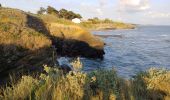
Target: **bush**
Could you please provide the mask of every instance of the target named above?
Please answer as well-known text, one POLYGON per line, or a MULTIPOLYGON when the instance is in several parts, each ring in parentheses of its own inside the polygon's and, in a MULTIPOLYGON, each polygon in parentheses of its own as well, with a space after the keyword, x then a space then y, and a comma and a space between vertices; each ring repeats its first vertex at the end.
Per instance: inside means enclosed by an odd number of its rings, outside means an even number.
POLYGON ((81 72, 82 64, 78 58, 78 60, 73 62, 72 65, 74 70, 65 75, 61 71, 56 68, 52 68, 45 66, 44 65, 44 69, 46 73, 41 74, 39 79, 35 79, 29 76, 23 76, 21 80, 15 86, 13 83, 12 87, 6 87, 3 91, 2 96, 1 94, 0 99, 10 100, 12 99, 16 100, 20 99, 47 100, 47 99, 52 100, 169 100, 170 98, 170 71, 161 69, 151 69, 148 71, 139 73, 133 79, 129 80, 130 81, 119 78, 114 70, 107 70, 101 69, 88 73, 81 72))
POLYGON ((162 69, 158 69, 152 68, 148 70, 149 71, 139 73, 137 76, 136 75, 132 81, 132 90, 134 94, 134 97, 139 100, 148 99, 157 100, 161 100, 166 99, 166 100, 170 99, 170 71, 168 70, 162 69))

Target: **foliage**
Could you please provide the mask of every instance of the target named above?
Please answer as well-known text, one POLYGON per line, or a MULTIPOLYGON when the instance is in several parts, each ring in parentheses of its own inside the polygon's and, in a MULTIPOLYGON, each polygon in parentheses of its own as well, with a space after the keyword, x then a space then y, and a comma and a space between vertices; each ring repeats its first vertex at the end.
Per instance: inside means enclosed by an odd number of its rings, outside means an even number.
POLYGON ((82 65, 79 58, 76 61, 72 62, 73 68, 74 70, 65 75, 57 68, 53 68, 45 66, 44 65, 44 69, 46 73, 42 73, 39 78, 35 79, 29 76, 23 76, 21 80, 16 84, 12 84, 12 87, 7 87, 3 89, 3 95, 0 96, 0 99, 10 100, 13 99, 17 100, 21 99, 40 100, 48 100, 46 99, 55 100, 109 100, 162 100, 169 100, 170 94, 169 81, 170 83, 170 71, 162 69, 150 69, 149 71, 140 73, 136 75, 133 79, 129 80, 124 80, 117 76, 116 72, 113 70, 108 70, 100 69, 89 73, 85 73, 81 71, 82 65))
POLYGON ((105 19, 100 19, 96 17, 95 17, 91 19, 88 19, 88 20, 81 23, 80 25, 83 27, 88 28, 86 29, 96 30, 100 30, 115 29, 132 29, 136 27, 134 25, 120 22, 117 22, 107 18, 105 19))
POLYGON ((54 7, 48 6, 46 12, 47 10, 47 14, 51 14, 57 16, 58 16, 59 12, 60 11, 57 11, 54 7))
POLYGON ((168 70, 162 69, 158 69, 152 68, 148 70, 149 71, 138 73, 140 74, 136 75, 132 81, 132 90, 134 94, 134 97, 139 100, 147 99, 158 100, 169 100, 170 98, 170 71, 168 70))
POLYGON ((47 9, 45 9, 41 7, 39 11, 38 10, 38 14, 43 14, 46 10, 47 14, 51 14, 57 17, 65 19, 71 20, 75 18, 81 18, 83 17, 79 14, 72 12, 74 11, 69 11, 65 9, 60 9, 59 11, 54 8, 55 7, 48 6, 47 9))
POLYGON ((59 17, 62 18, 68 19, 71 20, 75 18, 82 18, 80 14, 77 14, 72 11, 68 11, 65 9, 61 9, 59 12, 59 17))
POLYGON ((46 9, 42 7, 41 6, 39 11, 37 11, 37 14, 44 14, 46 11, 46 9))

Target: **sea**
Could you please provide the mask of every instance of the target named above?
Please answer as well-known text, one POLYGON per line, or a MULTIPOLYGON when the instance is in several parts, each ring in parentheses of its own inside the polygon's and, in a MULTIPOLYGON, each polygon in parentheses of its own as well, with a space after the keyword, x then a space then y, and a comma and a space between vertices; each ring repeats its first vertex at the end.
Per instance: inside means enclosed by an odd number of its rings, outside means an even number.
MULTIPOLYGON (((106 44, 104 48, 105 53, 104 58, 103 60, 97 59, 80 58, 81 61, 83 65, 83 69, 81 69, 85 72, 88 72, 96 70, 101 68, 106 69, 112 69, 116 70, 118 75, 124 78, 130 78, 142 71, 146 71, 150 68, 157 68, 170 69, 170 26, 159 26, 143 25, 139 25, 134 29, 128 29, 112 30, 94 31, 90 32, 92 33, 101 37, 101 38, 106 44)), ((60 57, 58 60, 60 64, 68 64, 74 60, 75 58, 64 57, 60 57)))

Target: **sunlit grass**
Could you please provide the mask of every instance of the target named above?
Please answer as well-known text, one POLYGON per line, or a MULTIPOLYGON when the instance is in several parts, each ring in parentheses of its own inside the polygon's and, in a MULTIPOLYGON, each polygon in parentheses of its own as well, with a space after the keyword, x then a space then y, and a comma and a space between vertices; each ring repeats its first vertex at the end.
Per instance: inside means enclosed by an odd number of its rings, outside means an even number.
POLYGON ((38 32, 33 29, 29 27, 28 28, 27 21, 28 21, 26 13, 23 12, 19 10, 15 10, 7 8, 3 8, 1 9, 0 10, 0 43, 4 45, 8 45, 12 44, 20 46, 23 48, 29 49, 32 50, 38 49, 46 46, 50 46, 51 45, 51 41, 42 33, 38 32))
POLYGON ((47 26, 49 30, 51 35, 57 37, 64 39, 72 39, 84 42, 89 44, 91 47, 99 49, 103 49, 104 45, 104 43, 100 38, 96 37, 92 34, 86 29, 77 24, 75 24, 70 21, 62 19, 60 19, 66 22, 63 23, 58 21, 53 20, 55 19, 57 20, 59 19, 57 17, 47 16, 46 14, 46 18, 42 19, 44 20, 45 23, 46 21, 46 26, 47 26), (47 19, 45 19, 49 17, 50 17, 54 18, 53 17, 55 18, 53 19, 50 19, 52 20, 47 22, 47 19))

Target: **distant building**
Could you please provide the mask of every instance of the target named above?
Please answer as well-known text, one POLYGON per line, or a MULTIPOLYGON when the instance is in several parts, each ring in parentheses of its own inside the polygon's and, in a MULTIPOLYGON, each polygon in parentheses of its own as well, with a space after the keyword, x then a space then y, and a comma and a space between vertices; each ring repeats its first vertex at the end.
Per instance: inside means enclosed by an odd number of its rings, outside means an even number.
POLYGON ((72 23, 73 22, 78 24, 81 23, 81 19, 77 18, 72 19, 72 23))

